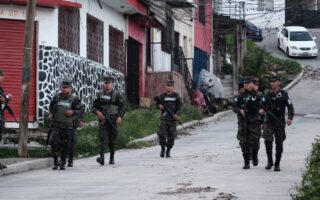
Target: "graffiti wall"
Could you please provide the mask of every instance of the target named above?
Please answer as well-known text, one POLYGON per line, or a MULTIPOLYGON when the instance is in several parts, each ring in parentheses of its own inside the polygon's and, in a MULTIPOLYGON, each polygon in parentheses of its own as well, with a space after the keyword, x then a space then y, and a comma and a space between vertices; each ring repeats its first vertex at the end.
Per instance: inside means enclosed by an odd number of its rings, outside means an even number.
POLYGON ((41 45, 39 49, 38 90, 39 91, 38 98, 38 121, 43 122, 44 118, 48 112, 50 102, 53 96, 59 92, 61 80, 66 76, 73 80, 73 87, 75 92, 86 106, 86 112, 90 111, 92 103, 96 96, 97 92, 101 91, 102 87, 102 77, 106 75, 114 77, 115 81, 114 86, 121 94, 125 94, 125 78, 123 74, 113 69, 106 67, 99 63, 94 62, 80 56, 55 47, 45 46, 41 45))

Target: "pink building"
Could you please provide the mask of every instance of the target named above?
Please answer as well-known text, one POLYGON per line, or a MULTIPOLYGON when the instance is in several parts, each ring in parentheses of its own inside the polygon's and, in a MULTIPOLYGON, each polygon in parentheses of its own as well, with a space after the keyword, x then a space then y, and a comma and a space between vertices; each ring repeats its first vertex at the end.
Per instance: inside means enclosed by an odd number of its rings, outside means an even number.
POLYGON ((202 69, 210 70, 210 57, 212 52, 213 30, 213 8, 212 1, 202 0, 195 0, 198 6, 195 11, 195 18, 194 16, 195 24, 195 36, 194 41, 195 39, 194 56, 193 75, 193 79, 197 84, 199 74, 202 69))

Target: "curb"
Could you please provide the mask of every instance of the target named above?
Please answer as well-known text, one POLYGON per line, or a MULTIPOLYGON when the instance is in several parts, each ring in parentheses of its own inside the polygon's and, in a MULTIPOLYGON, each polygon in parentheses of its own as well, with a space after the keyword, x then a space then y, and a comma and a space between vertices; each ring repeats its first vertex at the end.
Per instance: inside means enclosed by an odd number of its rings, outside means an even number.
POLYGON ((42 158, 44 159, 39 159, 28 161, 21 162, 13 164, 7 165, 7 168, 2 170, 0 170, 0 176, 3 176, 18 173, 29 171, 33 170, 46 168, 52 166, 52 158, 42 158))
POLYGON ((297 75, 294 80, 290 82, 287 86, 283 88, 285 91, 289 91, 291 89, 300 81, 303 76, 304 72, 305 72, 304 69, 305 65, 304 67, 303 65, 302 70, 300 73, 300 74, 297 75))
MULTIPOLYGON (((227 110, 229 111, 225 111, 217 113, 212 117, 210 117, 200 120, 195 120, 188 122, 187 122, 182 125, 177 126, 177 131, 180 131, 186 128, 188 128, 195 125, 195 124, 202 123, 206 123, 216 121, 228 115, 233 113, 232 110, 227 110)), ((158 141, 158 138, 157 133, 154 133, 154 134, 147 136, 146 137, 134 140, 128 143, 128 145, 130 145, 134 144, 138 142, 154 142, 158 141)))

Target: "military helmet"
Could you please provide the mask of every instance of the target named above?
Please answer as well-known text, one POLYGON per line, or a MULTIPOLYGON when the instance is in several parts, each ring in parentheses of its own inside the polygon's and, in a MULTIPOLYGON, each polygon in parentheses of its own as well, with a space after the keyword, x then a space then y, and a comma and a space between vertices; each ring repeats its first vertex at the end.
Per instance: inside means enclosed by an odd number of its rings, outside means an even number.
POLYGON ((174 80, 170 80, 172 79, 168 80, 167 81, 167 86, 173 86, 174 84, 174 80))
POLYGON ((243 81, 244 84, 253 82, 252 78, 248 76, 244 78, 243 81))
POLYGON ((109 83, 113 83, 114 82, 114 78, 110 76, 104 76, 103 78, 103 82, 107 84, 109 83))
POLYGON ((280 76, 271 76, 269 79, 270 82, 279 81, 281 80, 280 76))
POLYGON ((66 77, 62 79, 61 86, 64 87, 62 86, 72 87, 72 79, 71 79, 67 77, 66 77))

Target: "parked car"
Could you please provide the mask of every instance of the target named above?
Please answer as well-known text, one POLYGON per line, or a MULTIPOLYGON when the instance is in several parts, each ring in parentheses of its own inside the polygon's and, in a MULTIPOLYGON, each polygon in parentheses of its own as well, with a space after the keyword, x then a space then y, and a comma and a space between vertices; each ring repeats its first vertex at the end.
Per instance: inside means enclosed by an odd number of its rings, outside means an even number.
POLYGON ((248 38, 256 42, 260 42, 264 39, 263 38, 262 30, 250 22, 249 21, 245 21, 246 33, 247 38, 248 38))
POLYGON ((288 57, 317 57, 318 55, 318 49, 317 45, 315 41, 317 37, 313 37, 309 31, 304 27, 300 26, 290 26, 286 27, 284 26, 279 29, 279 31, 277 37, 277 42, 278 48, 284 51, 288 57))

